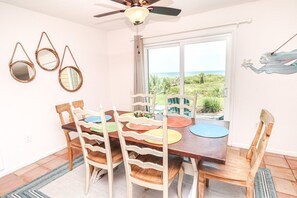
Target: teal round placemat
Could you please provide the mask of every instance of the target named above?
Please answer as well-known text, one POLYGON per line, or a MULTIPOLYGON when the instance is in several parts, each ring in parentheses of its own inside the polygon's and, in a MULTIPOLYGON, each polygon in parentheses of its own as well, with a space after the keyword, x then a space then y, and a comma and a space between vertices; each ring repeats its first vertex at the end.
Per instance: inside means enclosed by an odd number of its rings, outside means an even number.
POLYGON ((215 138, 223 137, 229 134, 229 130, 221 126, 210 124, 197 124, 190 127, 190 130, 193 134, 204 137, 215 138))
MULTIPOLYGON (((106 123, 107 127, 107 132, 113 132, 117 131, 117 129, 116 122, 108 122, 106 123)), ((103 124, 99 124, 100 128, 95 128, 93 127, 89 129, 92 131, 99 132, 103 132, 102 125, 103 124)), ((121 126, 123 127, 122 123, 121 126)))
MULTIPOLYGON (((89 116, 91 117, 86 117, 84 120, 87 122, 102 122, 101 117, 99 116, 89 116)), ((109 121, 112 117, 109 115, 105 115, 106 121, 109 121)))

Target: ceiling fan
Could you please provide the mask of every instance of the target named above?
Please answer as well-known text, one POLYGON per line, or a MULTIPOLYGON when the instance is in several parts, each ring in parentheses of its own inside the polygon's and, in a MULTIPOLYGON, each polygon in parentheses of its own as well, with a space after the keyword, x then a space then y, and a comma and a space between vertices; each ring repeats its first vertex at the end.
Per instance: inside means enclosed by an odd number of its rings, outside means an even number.
POLYGON ((160 0, 110 0, 121 4, 122 4, 126 6, 129 6, 129 8, 120 10, 113 11, 101 14, 96 15, 93 17, 103 17, 114 14, 121 13, 123 12, 129 19, 134 25, 138 25, 144 22, 144 21, 146 17, 149 13, 159 14, 173 16, 177 16, 180 14, 181 10, 179 9, 167 7, 155 6, 150 6, 150 5, 159 1, 160 0))

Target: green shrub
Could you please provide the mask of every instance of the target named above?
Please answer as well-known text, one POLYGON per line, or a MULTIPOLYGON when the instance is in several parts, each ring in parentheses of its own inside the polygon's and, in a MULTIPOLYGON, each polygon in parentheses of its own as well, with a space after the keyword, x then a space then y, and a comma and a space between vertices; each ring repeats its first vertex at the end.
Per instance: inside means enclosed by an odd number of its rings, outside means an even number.
POLYGON ((218 99, 216 98, 207 98, 203 100, 202 109, 201 108, 202 113, 214 113, 218 112, 222 110, 222 108, 218 99))
POLYGON ((223 97, 222 91, 223 92, 220 88, 217 87, 213 89, 212 92, 212 96, 215 97, 223 97))
POLYGON ((174 86, 176 87, 171 87, 171 88, 168 92, 168 94, 179 94, 180 90, 179 86, 174 86))
POLYGON ((204 81, 205 77, 205 74, 204 73, 200 73, 199 75, 200 79, 200 84, 203 84, 205 80, 204 81))

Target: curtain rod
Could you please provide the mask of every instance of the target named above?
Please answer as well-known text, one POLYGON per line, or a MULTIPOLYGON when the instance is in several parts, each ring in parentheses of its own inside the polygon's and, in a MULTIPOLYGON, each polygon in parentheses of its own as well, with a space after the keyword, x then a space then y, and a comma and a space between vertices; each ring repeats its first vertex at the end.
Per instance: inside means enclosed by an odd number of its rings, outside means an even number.
MULTIPOLYGON (((220 25, 207 27, 196 29, 184 31, 172 33, 165 34, 152 36, 146 37, 141 37, 142 39, 146 39, 160 37, 172 35, 186 33, 202 30, 204 30, 209 29, 222 27, 234 25, 240 26, 239 25, 248 23, 248 24, 252 23, 252 19, 250 18, 245 20, 244 20, 231 23, 224 24, 220 25)), ((130 40, 132 41, 135 39, 130 40)))

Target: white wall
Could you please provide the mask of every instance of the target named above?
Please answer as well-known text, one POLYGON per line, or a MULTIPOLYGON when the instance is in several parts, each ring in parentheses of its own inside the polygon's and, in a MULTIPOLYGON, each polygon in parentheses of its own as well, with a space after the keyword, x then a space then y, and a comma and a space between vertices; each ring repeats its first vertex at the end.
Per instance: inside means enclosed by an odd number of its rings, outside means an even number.
MULTIPOLYGON (((106 33, 84 26, 63 20, 33 12, 6 4, 0 2, 0 23, 1 27, 0 36, 0 99, 1 109, 0 152, 2 155, 4 165, 4 169, 0 171, 0 177, 17 169, 44 157, 65 147, 66 143, 62 129, 61 131, 58 115, 55 110, 55 105, 73 100, 84 99, 86 108, 99 109, 99 104, 102 103, 106 109, 111 109, 111 104, 108 83, 108 62, 106 49, 107 45, 106 40, 106 33), (67 92, 59 85, 58 78, 58 70, 50 72, 41 69, 37 64, 35 58, 35 53, 42 31, 47 32, 61 59, 65 44, 69 46, 82 72, 84 79, 82 88, 78 91, 73 93, 67 92), (37 72, 36 77, 31 83, 21 83, 14 80, 10 74, 8 64, 17 41, 21 42, 34 64, 37 72), (32 142, 27 144, 24 143, 26 134, 32 136, 32 142)), ((45 46, 49 47, 45 36, 42 41, 45 46)))
MULTIPOLYGON (((268 147, 268 151, 290 155, 297 156, 297 146, 296 142, 297 136, 297 126, 296 117, 297 107, 296 103, 297 95, 297 85, 296 80, 297 74, 286 75, 274 74, 256 74, 250 70, 246 70, 240 66, 244 59, 250 59, 260 67, 259 58, 263 53, 273 51, 293 35, 297 32, 297 23, 293 20, 297 18, 296 8, 297 6, 297 0, 262 0, 256 2, 248 3, 236 6, 181 18, 173 21, 147 24, 141 28, 140 34, 146 37, 196 29, 230 23, 249 18, 254 19, 251 24, 242 25, 236 30, 235 47, 234 55, 235 55, 234 65, 232 65, 233 79, 232 83, 233 87, 231 94, 232 105, 231 126, 231 133, 229 137, 229 144, 241 147, 248 147, 251 142, 255 132, 255 126, 259 119, 259 115, 261 108, 265 108, 272 112, 275 117, 275 124, 268 147)), ((108 33, 108 40, 111 93, 112 103, 117 104, 119 109, 129 109, 131 101, 130 96, 130 92, 133 88, 133 43, 131 40, 136 30, 125 29, 108 33)), ((283 47, 281 51, 290 51, 297 48, 297 38, 296 38, 283 47)))

